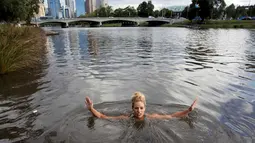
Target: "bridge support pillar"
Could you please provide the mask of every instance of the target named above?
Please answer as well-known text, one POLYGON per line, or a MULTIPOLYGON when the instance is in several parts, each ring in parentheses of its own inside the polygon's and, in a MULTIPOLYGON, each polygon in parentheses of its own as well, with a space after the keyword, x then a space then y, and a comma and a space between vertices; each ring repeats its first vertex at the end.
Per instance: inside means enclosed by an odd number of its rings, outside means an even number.
POLYGON ((61 26, 61 28, 68 28, 69 26, 69 24, 67 23, 62 23, 61 26))

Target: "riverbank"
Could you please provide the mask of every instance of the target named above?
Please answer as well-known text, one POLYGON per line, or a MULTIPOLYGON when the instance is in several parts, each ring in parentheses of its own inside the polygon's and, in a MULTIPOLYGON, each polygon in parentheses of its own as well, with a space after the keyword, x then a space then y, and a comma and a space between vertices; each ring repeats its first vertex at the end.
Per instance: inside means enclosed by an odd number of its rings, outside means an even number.
POLYGON ((0 54, 1 52, 0 61, 0 74, 4 74, 15 71, 21 70, 27 68, 36 68, 37 65, 41 63, 45 52, 46 44, 45 46, 46 38, 46 32, 40 28, 34 27, 17 27, 9 25, 0 25, 0 54))
POLYGON ((255 29, 255 20, 210 20, 206 21, 204 22, 206 23, 200 24, 193 23, 189 21, 185 21, 181 23, 167 24, 162 25, 161 27, 178 27, 195 28, 227 28, 242 28, 251 29, 255 29))

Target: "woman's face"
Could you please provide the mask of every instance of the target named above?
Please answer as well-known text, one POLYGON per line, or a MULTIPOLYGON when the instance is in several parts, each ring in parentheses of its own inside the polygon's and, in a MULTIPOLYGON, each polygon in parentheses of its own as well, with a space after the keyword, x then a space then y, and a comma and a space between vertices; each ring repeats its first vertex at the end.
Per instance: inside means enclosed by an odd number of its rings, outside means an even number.
POLYGON ((139 119, 142 119, 144 116, 145 110, 145 106, 143 102, 139 101, 137 102, 135 102, 133 108, 134 116, 139 119))

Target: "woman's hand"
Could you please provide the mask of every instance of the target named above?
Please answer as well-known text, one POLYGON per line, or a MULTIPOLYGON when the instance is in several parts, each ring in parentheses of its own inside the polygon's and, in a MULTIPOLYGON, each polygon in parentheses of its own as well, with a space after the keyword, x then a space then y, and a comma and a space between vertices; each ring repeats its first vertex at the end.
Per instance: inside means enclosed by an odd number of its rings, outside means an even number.
POLYGON ((91 110, 93 108, 93 104, 92 100, 88 97, 86 97, 85 103, 88 109, 91 110))
POLYGON ((189 108, 189 112, 190 111, 194 110, 195 107, 197 102, 197 97, 194 102, 193 102, 189 108))

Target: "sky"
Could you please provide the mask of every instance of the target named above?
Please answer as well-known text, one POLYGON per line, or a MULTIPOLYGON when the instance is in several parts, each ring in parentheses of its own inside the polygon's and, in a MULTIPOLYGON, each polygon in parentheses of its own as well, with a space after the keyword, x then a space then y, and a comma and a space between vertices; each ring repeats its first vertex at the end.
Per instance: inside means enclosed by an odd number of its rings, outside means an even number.
MULTIPOLYGON (((189 5, 191 2, 191 0, 152 0, 152 2, 154 5, 156 9, 161 9, 163 7, 173 6, 182 5, 189 5)), ((139 4, 143 2, 145 0, 108 0, 109 5, 113 6, 115 8, 121 7, 121 8, 125 7, 129 5, 134 6, 136 8, 139 4)), ((255 0, 225 0, 226 4, 229 5, 233 3, 236 5, 249 5, 249 1, 251 4, 255 4, 255 0)))
MULTIPOLYGON (((152 0, 153 5, 154 3, 155 9, 160 9, 164 7, 182 5, 189 5, 191 2, 191 0, 152 0)), ((119 8, 123 8, 130 5, 131 6, 135 6, 133 7, 137 8, 139 4, 143 2, 145 0, 108 0, 108 5, 113 6, 114 9, 119 8)), ((225 0, 226 4, 229 5, 233 3, 236 5, 244 5, 255 4, 255 0, 225 0)), ((64 5, 64 0, 60 0, 62 5, 63 3, 64 5)), ((48 0, 44 0, 46 1, 48 0)))

